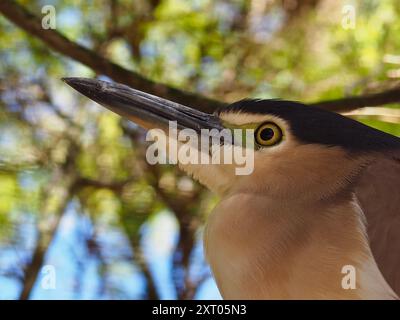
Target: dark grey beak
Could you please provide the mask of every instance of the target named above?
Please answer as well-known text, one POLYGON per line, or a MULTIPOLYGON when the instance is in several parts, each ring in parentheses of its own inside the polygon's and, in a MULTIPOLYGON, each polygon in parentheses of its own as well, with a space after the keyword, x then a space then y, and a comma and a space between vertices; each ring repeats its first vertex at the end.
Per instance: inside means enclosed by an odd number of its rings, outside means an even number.
POLYGON ((95 79, 83 78, 62 78, 66 83, 82 94, 123 117, 128 119, 147 129, 159 128, 164 130, 168 128, 169 121, 176 121, 178 129, 192 128, 199 133, 201 129, 223 129, 218 117, 197 110, 165 99, 133 89, 125 85, 107 82, 95 79))

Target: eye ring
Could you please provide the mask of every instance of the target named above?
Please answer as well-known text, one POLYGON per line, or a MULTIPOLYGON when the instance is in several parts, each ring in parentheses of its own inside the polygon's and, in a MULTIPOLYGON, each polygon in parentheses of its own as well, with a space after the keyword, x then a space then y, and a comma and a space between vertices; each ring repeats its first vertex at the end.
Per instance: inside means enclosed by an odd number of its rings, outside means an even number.
POLYGON ((255 136, 255 141, 261 146, 272 146, 277 144, 281 141, 283 137, 283 133, 280 127, 274 123, 270 122, 266 122, 259 126, 256 130, 254 134, 255 136))

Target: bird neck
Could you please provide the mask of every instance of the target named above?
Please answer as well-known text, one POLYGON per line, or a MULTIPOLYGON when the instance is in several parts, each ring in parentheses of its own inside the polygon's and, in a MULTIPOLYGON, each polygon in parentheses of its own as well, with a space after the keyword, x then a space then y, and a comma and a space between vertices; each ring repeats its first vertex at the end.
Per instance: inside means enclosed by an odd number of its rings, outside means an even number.
POLYGON ((229 299, 381 299, 396 298, 394 294, 380 273, 369 248, 363 221, 363 213, 355 201, 346 197, 336 200, 334 205, 327 205, 322 202, 303 204, 271 201, 266 197, 250 194, 235 194, 221 201, 210 216, 205 232, 205 251, 219 288, 223 297, 229 299))

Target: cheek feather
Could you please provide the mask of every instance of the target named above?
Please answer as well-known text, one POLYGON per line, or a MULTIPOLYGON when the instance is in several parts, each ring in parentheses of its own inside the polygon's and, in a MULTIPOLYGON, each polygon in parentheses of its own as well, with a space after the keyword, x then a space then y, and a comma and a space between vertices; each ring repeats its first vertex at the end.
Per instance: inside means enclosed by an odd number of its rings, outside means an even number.
POLYGON ((266 148, 256 153, 255 162, 255 169, 252 175, 245 177, 238 183, 237 190, 246 190, 249 192, 262 193, 276 198, 287 199, 320 199, 327 198, 345 190, 354 179, 362 166, 369 159, 361 157, 349 158, 348 153, 339 147, 330 148, 318 145, 302 145, 292 139, 292 141, 287 141, 271 148, 266 148))

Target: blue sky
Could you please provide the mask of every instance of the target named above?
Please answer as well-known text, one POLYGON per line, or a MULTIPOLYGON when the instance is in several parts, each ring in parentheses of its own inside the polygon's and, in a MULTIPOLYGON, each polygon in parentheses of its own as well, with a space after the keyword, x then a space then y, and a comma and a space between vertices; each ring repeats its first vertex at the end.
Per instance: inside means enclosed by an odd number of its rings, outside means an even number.
MULTIPOLYGON (((91 225, 89 219, 76 211, 74 205, 71 205, 61 221, 58 231, 47 253, 44 265, 51 265, 54 269, 56 278, 55 289, 49 289, 45 287, 47 273, 41 272, 34 287, 31 298, 36 299, 140 299, 144 290, 145 282, 141 274, 130 259, 120 259, 132 254, 124 236, 116 229, 99 232, 98 240, 110 266, 105 277, 99 274, 99 262, 88 254, 84 244, 82 235, 91 231, 91 225), (105 279, 108 290, 102 293, 102 280, 105 279)), ((170 275, 172 262, 171 257, 177 234, 176 224, 172 215, 166 211, 159 214, 143 228, 143 247, 158 289, 162 299, 176 299, 175 291, 170 275)), ((0 299, 17 299, 20 289, 20 282, 0 275, 0 299)), ((201 287, 196 295, 196 299, 220 299, 220 295, 211 276, 201 287)), ((18 262, 16 249, 7 249, 0 252, 0 266, 11 266, 18 262)), ((201 261, 203 257, 201 236, 199 238, 194 259, 201 261)), ((24 234, 33 245, 33 235, 28 229, 24 234)))

